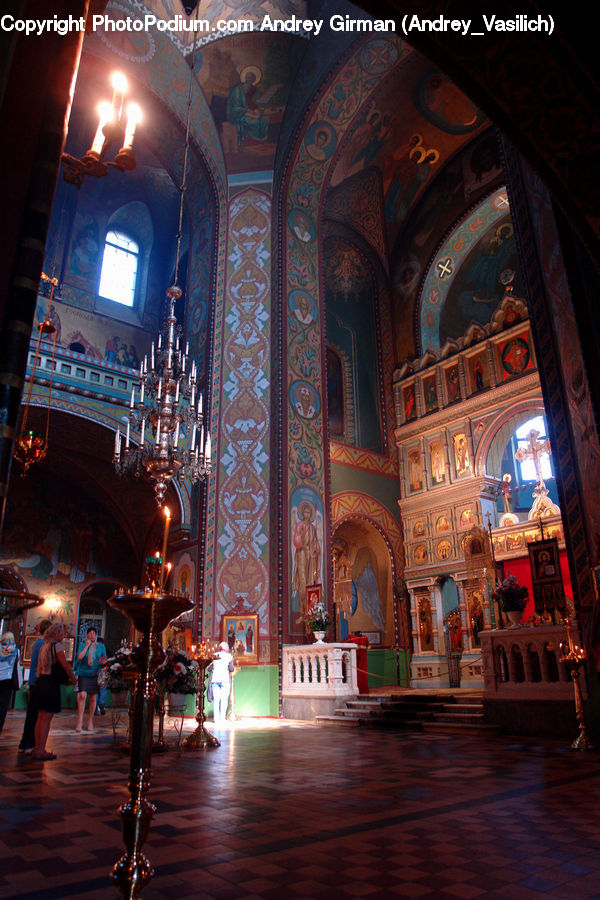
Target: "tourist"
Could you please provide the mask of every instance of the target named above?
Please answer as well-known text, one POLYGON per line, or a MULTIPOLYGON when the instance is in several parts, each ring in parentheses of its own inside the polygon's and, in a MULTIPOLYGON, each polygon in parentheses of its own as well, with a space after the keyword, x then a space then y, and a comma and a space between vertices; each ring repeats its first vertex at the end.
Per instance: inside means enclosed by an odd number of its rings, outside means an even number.
POLYGON ((13 690, 17 686, 19 658, 19 651, 16 646, 13 633, 8 631, 0 638, 0 732, 2 731, 12 694, 13 690))
POLYGON ((35 728, 38 712, 36 682, 38 657, 44 642, 44 634, 52 623, 49 619, 42 619, 38 625, 39 636, 32 646, 30 667, 28 679, 29 693, 28 702, 22 737, 19 746, 19 753, 31 754, 35 746, 35 728))
POLYGON ((86 642, 80 645, 76 656, 76 667, 78 678, 77 707, 77 721, 75 730, 78 734, 82 731, 86 700, 89 693, 89 705, 87 731, 93 731, 93 720, 99 689, 98 676, 101 666, 106 659, 107 654, 105 646, 97 637, 97 631, 93 626, 87 629, 86 642))
POLYGON ((37 668, 36 688, 38 708, 37 719, 35 727, 35 747, 32 755, 34 759, 42 761, 55 759, 56 755, 46 750, 46 744, 52 720, 54 714, 61 711, 61 684, 69 679, 74 686, 78 682, 70 664, 67 660, 61 642, 64 637, 64 625, 56 622, 46 629, 44 636, 44 643, 39 653, 37 668), (62 678, 59 670, 60 666, 64 671, 62 678))
POLYGON ((233 657, 229 651, 229 646, 226 641, 222 641, 219 646, 219 650, 215 659, 210 665, 212 690, 214 702, 214 719, 215 723, 225 721, 227 710, 230 691, 230 673, 234 671, 234 664, 233 657))

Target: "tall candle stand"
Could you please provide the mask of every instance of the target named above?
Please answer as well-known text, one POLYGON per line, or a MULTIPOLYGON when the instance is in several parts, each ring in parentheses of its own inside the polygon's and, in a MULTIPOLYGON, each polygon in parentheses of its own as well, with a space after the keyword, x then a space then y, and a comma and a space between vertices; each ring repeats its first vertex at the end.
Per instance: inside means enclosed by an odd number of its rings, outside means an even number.
POLYGON ((153 673, 165 656, 160 640, 161 633, 174 618, 192 608, 193 604, 188 595, 177 592, 166 594, 159 590, 149 571, 151 567, 147 564, 147 573, 152 586, 142 590, 114 594, 108 601, 109 605, 123 613, 143 637, 132 652, 132 660, 140 673, 136 681, 133 705, 129 783, 130 800, 121 807, 122 829, 126 851, 112 870, 112 878, 124 897, 134 900, 153 875, 154 871, 149 861, 141 852, 155 808, 146 798, 150 780, 153 731, 155 688, 153 673))
POLYGON ((559 661, 567 667, 573 681, 576 713, 580 733, 571 745, 571 749, 578 750, 588 750, 594 748, 586 733, 580 678, 580 671, 585 661, 586 655, 585 650, 575 644, 573 639, 570 620, 565 618, 565 624, 567 631, 568 644, 561 643, 560 647, 563 654, 559 661))
POLYGON ((198 725, 195 731, 184 739, 183 746, 185 750, 196 750, 202 747, 216 747, 220 746, 219 740, 205 728, 204 724, 206 720, 205 709, 205 684, 206 668, 215 658, 209 647, 208 643, 202 642, 198 647, 192 646, 192 656, 198 664, 197 712, 195 717, 198 725))
POLYGON ((230 692, 230 710, 227 719, 232 722, 241 721, 235 710, 235 677, 238 673, 240 668, 239 663, 236 663, 233 670, 230 675, 230 681, 231 685, 230 692))

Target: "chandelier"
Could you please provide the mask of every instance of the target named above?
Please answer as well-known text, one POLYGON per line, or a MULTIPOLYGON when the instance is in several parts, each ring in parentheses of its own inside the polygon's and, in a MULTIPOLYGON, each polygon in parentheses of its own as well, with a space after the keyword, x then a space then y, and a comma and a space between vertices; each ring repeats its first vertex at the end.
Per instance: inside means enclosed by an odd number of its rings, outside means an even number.
POLYGON ((183 293, 176 284, 166 290, 169 301, 169 313, 165 324, 159 333, 156 345, 152 342, 149 365, 147 355, 140 366, 139 383, 132 387, 129 414, 125 434, 118 428, 115 434, 113 465, 119 475, 145 476, 153 482, 157 503, 161 506, 170 482, 179 475, 186 476, 193 484, 206 477, 211 467, 211 440, 209 431, 204 427, 203 393, 198 386, 196 363, 188 363, 189 343, 183 348, 181 339, 182 327, 178 326, 174 310, 175 302, 183 293), (134 445, 131 439, 132 428, 139 432, 139 445, 134 445))
POLYGON ((42 461, 46 457, 48 446, 48 442, 53 373, 55 365, 56 329, 51 320, 52 305, 54 290, 59 280, 42 273, 41 279, 50 283, 51 287, 47 312, 43 321, 39 323, 38 328, 39 332, 34 355, 27 396, 24 406, 20 431, 15 443, 14 456, 23 467, 22 478, 26 475, 29 468, 32 464, 42 461), (44 336, 48 337, 52 334, 52 354, 50 368, 48 394, 48 403, 46 417, 45 430, 43 435, 28 427, 28 422, 31 405, 31 400, 36 371, 41 359, 40 354, 41 343, 44 336))
POLYGON ((64 152, 61 160, 66 163, 63 175, 65 181, 80 188, 86 176, 103 177, 108 174, 109 166, 124 171, 135 169, 136 163, 133 150, 133 142, 136 128, 142 117, 141 108, 134 103, 128 105, 124 116, 124 100, 128 85, 125 76, 119 72, 115 72, 112 77, 113 95, 112 102, 104 101, 98 105, 99 122, 92 145, 80 160, 64 152), (113 162, 104 159, 112 145, 121 145, 113 162))

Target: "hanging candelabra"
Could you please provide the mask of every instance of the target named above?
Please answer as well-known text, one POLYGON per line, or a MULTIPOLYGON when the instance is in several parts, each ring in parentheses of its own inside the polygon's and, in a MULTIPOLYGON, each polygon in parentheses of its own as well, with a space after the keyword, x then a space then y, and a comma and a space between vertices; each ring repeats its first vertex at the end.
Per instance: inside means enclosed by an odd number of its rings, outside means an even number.
POLYGON ((157 344, 152 343, 150 359, 146 356, 140 367, 139 384, 132 387, 129 415, 124 436, 119 427, 115 433, 114 465, 118 475, 144 475, 153 482, 157 503, 162 505, 168 486, 174 477, 185 474, 194 484, 205 477, 211 468, 211 438, 205 423, 202 392, 198 385, 198 375, 195 362, 188 364, 189 344, 182 348, 181 333, 174 311, 175 302, 182 292, 175 284, 166 291, 169 301, 169 312, 166 324, 158 336, 157 344), (139 431, 139 444, 133 444, 132 429, 139 431))
POLYGON ((52 396, 52 383, 55 364, 56 336, 56 329, 51 320, 54 289, 58 283, 57 279, 42 273, 40 277, 51 285, 48 307, 45 318, 38 325, 39 333, 34 354, 26 401, 24 405, 21 425, 18 437, 15 442, 14 455, 23 467, 22 476, 26 475, 29 467, 33 464, 42 461, 46 456, 48 448, 49 425, 52 396), (40 352, 42 339, 47 341, 52 339, 52 354, 50 362, 48 389, 48 403, 46 415, 45 431, 43 435, 31 428, 28 423, 34 382, 37 370, 41 360, 40 352))

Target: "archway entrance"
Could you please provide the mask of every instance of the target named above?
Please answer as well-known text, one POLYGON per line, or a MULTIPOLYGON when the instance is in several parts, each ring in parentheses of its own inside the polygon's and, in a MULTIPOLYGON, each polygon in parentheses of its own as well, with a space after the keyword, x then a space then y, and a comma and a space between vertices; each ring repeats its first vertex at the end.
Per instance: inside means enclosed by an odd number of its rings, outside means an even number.
POLYGON ((80 599, 77 626, 77 645, 85 641, 85 636, 88 628, 93 627, 97 630, 99 640, 101 637, 110 655, 125 641, 129 641, 130 633, 130 625, 127 619, 119 612, 108 605, 107 600, 114 592, 117 585, 114 581, 99 581, 88 585, 82 593, 80 599))

